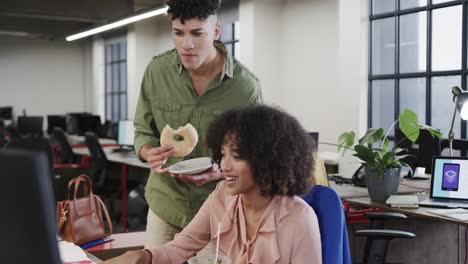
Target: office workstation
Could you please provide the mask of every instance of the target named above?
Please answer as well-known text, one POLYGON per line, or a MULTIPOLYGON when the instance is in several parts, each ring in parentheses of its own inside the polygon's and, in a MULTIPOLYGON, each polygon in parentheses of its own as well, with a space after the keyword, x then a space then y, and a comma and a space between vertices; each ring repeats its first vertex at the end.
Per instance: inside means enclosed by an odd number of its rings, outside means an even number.
MULTIPOLYGON (((361 162, 349 151, 341 155, 335 146, 341 133, 352 130, 362 137, 367 128, 382 128, 389 133, 390 145, 410 149, 411 156, 404 160, 415 169, 424 166, 426 179, 403 178, 408 172, 401 173, 398 193, 416 195, 421 201, 430 197, 433 156, 449 156, 450 127, 455 108, 453 86, 466 90, 467 65, 466 32, 466 1, 352 0, 320 1, 316 0, 272 1, 252 0, 225 0, 218 15, 221 25, 221 39, 233 56, 254 73, 260 80, 264 103, 278 106, 295 116, 306 129, 320 134, 317 149, 325 161, 329 174, 338 175, 350 181, 361 162), (398 125, 388 130, 401 112, 407 108, 417 113, 420 123, 439 129, 443 135, 437 141, 423 129, 417 143, 406 141, 398 125)), ((19 134, 40 134, 48 138, 56 127, 63 130, 72 148, 72 159, 64 164, 75 164, 90 173, 92 159, 83 158, 91 154, 86 144, 86 131, 96 134, 104 152, 115 190, 116 208, 115 222, 120 231, 144 231, 127 222, 127 212, 130 208, 129 194, 136 186, 136 182, 146 183, 150 169, 148 164, 138 159, 133 148, 133 123, 145 69, 153 57, 173 47, 171 22, 166 15, 159 15, 115 29, 72 41, 64 40, 67 36, 123 18, 161 7, 163 0, 110 1, 73 3, 74 11, 48 1, 38 4, 8 0, 1 4, 0 45, 0 118, 5 128, 13 125, 19 134)), ((367 188, 348 183, 340 184, 330 181, 331 186, 346 203, 360 210, 375 208, 385 211, 403 213, 409 217, 404 220, 389 220, 385 227, 416 233, 416 238, 393 240, 388 251, 388 261, 413 263, 464 263, 466 222, 456 220, 431 213, 432 208, 420 207, 415 209, 399 208, 371 200, 367 188)), ((467 124, 455 110, 452 147, 454 156, 466 156, 467 124)), ((362 261, 364 238, 353 236, 354 231, 367 227, 368 222, 347 224, 353 261, 362 261)), ((8 130, 0 129, 0 147, 6 144, 12 134, 8 130)), ((60 159, 59 145, 52 143, 56 161, 60 159)), ((177 114, 177 107, 168 103, 172 114, 177 114)), ((106 187, 96 184, 96 188, 107 191, 106 187)))

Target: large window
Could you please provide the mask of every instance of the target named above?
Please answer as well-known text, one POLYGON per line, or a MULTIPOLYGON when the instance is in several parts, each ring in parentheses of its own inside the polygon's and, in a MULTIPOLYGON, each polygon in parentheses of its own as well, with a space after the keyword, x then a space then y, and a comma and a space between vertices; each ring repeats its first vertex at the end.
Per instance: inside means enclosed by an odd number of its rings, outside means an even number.
MULTIPOLYGON (((379 127, 388 128, 402 110, 408 108, 417 113, 420 123, 425 123, 441 130, 446 138, 455 106, 452 100, 451 86, 459 86, 466 91, 468 74, 467 65, 467 22, 468 0, 449 1, 445 0, 370 0, 370 41, 369 108, 369 127, 379 127)), ((466 122, 457 117, 454 129, 455 138, 467 138, 466 122)))
POLYGON ((221 33, 220 40, 225 44, 227 49, 234 57, 239 58, 240 54, 240 44, 239 40, 240 32, 239 21, 237 21, 231 24, 223 24, 221 27, 221 33))
POLYGON ((105 44, 105 112, 106 120, 117 121, 127 119, 127 52, 126 54, 127 47, 126 38, 118 38, 116 39, 107 40, 105 44))

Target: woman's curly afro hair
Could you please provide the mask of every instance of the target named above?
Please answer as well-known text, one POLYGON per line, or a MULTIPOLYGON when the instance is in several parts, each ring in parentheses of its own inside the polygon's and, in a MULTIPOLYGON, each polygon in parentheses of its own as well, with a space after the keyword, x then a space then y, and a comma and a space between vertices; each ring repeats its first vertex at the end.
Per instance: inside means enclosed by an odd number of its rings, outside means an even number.
POLYGON ((206 143, 214 161, 219 164, 221 160, 221 145, 230 144, 241 158, 246 160, 250 163, 254 178, 263 196, 282 195, 300 195, 305 193, 310 186, 310 178, 314 162, 313 147, 312 140, 296 119, 287 113, 276 108, 264 105, 257 105, 227 111, 214 120, 210 125, 208 129, 206 143))
POLYGON ((197 18, 201 20, 205 20, 209 16, 215 14, 221 3, 221 0, 167 0, 166 4, 168 7, 168 14, 172 20, 179 18, 183 24, 187 19, 197 18))

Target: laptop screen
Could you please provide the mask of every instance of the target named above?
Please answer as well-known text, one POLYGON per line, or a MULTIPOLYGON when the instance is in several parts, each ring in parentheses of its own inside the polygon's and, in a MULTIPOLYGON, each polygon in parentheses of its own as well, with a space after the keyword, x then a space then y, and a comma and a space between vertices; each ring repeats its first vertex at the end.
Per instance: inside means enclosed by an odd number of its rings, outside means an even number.
POLYGON ((468 200, 468 158, 464 157, 434 157, 433 164, 433 173, 431 185, 431 197, 436 198, 443 198, 464 199, 468 200))

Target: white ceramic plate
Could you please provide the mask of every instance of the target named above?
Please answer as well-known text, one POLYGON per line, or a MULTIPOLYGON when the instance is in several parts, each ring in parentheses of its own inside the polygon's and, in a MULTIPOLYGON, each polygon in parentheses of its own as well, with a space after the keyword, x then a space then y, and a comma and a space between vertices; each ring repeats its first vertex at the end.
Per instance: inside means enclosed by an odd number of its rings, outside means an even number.
POLYGON ((182 161, 174 164, 168 167, 170 173, 177 174, 196 174, 203 171, 208 169, 212 166, 212 162, 210 157, 202 157, 200 158, 196 158, 182 161))

